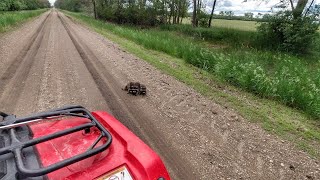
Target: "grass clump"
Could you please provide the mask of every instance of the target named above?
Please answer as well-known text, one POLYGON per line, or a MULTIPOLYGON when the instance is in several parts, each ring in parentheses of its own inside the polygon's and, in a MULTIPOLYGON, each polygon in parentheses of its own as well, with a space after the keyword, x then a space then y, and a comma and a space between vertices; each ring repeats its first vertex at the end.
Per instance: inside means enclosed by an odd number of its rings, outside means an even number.
POLYGON ((12 27, 17 25, 28 20, 29 19, 38 16, 48 10, 46 9, 41 9, 39 10, 22 11, 8 12, 0 12, 0 33, 5 32, 11 29, 12 27))
POLYGON ((104 29, 110 31, 115 34, 130 40, 146 48, 163 52, 176 57, 183 59, 188 63, 205 70, 217 76, 222 80, 260 96, 261 97, 277 100, 291 107, 300 109, 317 119, 320 119, 320 71, 311 67, 319 66, 319 62, 316 62, 312 65, 297 57, 280 53, 271 52, 248 49, 223 50, 210 48, 187 37, 179 36, 172 32, 155 29, 140 29, 132 27, 121 26, 94 20, 90 17, 77 13, 67 13, 93 26, 103 30, 104 29))

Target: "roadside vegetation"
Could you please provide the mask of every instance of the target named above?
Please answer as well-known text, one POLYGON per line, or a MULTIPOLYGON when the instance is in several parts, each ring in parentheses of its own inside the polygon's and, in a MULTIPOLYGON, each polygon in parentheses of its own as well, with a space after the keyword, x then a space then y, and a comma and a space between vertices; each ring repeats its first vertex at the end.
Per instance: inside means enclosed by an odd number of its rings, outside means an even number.
POLYGON ((29 10, 34 10, 38 9, 49 8, 50 6, 50 4, 48 0, 1 0, 0 3, 0 11, 12 11, 29 10))
POLYGON ((231 46, 235 48, 242 48, 246 46, 251 46, 254 44, 257 33, 251 31, 239 30, 232 28, 217 27, 213 28, 207 28, 201 27, 193 28, 192 25, 182 24, 184 25, 163 25, 159 26, 159 29, 163 31, 170 31, 177 34, 182 34, 188 37, 192 37, 194 40, 203 41, 213 44, 219 45, 224 45, 231 46))
MULTIPOLYGON (((319 124, 320 114, 320 63, 319 58, 320 42, 316 20, 317 14, 310 10, 306 12, 306 4, 299 1, 298 5, 290 11, 282 11, 277 14, 266 16, 257 26, 257 30, 241 30, 234 28, 214 27, 214 19, 210 29, 210 15, 203 14, 201 2, 194 1, 194 11, 191 18, 191 25, 183 24, 186 15, 179 14, 179 5, 165 12, 144 8, 144 13, 153 12, 158 13, 152 21, 131 21, 128 15, 133 10, 145 7, 132 1, 133 5, 122 9, 110 7, 120 7, 119 4, 111 6, 113 1, 101 1, 97 0, 90 6, 94 9, 91 17, 89 12, 81 13, 65 12, 69 15, 92 27, 97 31, 120 42, 124 41, 122 37, 151 51, 160 52, 182 60, 175 61, 184 68, 180 72, 164 65, 163 62, 156 62, 146 55, 138 54, 159 68, 192 86, 202 93, 224 104, 228 104, 248 119, 255 122, 260 122, 265 129, 293 141, 300 137, 295 143, 299 146, 313 155, 320 157, 317 149, 320 144, 319 124), (241 96, 245 91, 252 93, 246 95, 256 106, 249 105, 238 99, 220 92, 214 87, 216 82, 232 88, 236 87, 241 96), (125 20, 117 21, 118 14, 122 14, 125 20), (202 73, 196 75, 200 80, 194 76, 193 68, 202 73), (107 13, 107 17, 99 14, 99 7, 101 12, 107 13), (93 21, 92 16, 103 21, 93 21), (191 75, 185 71, 192 71, 191 75), (287 109, 280 104, 287 105, 287 109), (108 23, 104 20, 112 22, 108 23)), ((128 47, 133 53, 137 53, 135 47, 128 47)), ((169 8, 176 1, 167 1, 169 8)), ((58 0, 59 6, 71 10, 63 6, 62 1, 58 0)), ((232 17, 232 12, 227 14, 232 17)))
POLYGON ((42 9, 38 10, 21 11, 9 12, 0 12, 0 33, 5 32, 9 30, 13 27, 22 23, 34 17, 38 16, 48 10, 46 9, 42 9))
POLYGON ((49 8, 50 4, 48 0, 1 0, 0 3, 0 33, 10 30, 13 27, 34 17, 38 16, 47 10, 47 9, 44 8, 49 8))

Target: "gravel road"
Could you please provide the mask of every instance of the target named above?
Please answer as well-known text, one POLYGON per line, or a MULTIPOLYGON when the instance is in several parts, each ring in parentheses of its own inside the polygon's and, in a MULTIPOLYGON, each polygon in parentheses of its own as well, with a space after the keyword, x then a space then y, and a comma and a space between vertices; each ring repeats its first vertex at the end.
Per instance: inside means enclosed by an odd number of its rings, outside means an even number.
POLYGON ((258 125, 250 123, 236 114, 236 112, 205 98, 184 84, 156 69, 144 61, 125 51, 116 44, 85 27, 73 21, 60 12, 51 9, 33 21, 28 22, 13 32, 0 35, 0 107, 1 111, 22 115, 71 104, 83 105, 90 110, 105 110, 112 114, 155 150, 162 158, 166 165, 172 178, 185 180, 208 179, 320 179, 320 168, 317 160, 312 159, 305 153, 298 150, 291 144, 265 132, 258 125), (129 81, 138 81, 147 85, 148 95, 144 97, 140 96, 131 96, 121 90, 129 81))

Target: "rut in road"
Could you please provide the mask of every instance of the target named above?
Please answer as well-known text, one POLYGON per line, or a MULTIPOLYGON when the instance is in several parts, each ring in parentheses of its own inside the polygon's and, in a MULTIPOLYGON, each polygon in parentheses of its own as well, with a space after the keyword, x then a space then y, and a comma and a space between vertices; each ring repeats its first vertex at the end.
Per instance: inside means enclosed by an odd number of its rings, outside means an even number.
POLYGON ((13 111, 21 93, 25 85, 25 81, 34 62, 34 58, 38 52, 39 48, 44 36, 46 26, 48 29, 49 25, 48 24, 50 20, 49 19, 52 13, 50 12, 44 20, 30 39, 29 42, 22 50, 6 70, 0 79, 0 98, 1 96, 0 103, 5 108, 1 110, 4 111, 11 112, 13 111), (4 91, 7 87, 11 82, 11 91, 4 96, 4 91))
POLYGON ((163 134, 152 126, 148 126, 148 123, 150 120, 144 113, 134 107, 137 105, 132 103, 129 99, 127 102, 125 97, 120 97, 116 90, 121 90, 121 85, 115 81, 111 74, 109 74, 107 69, 104 66, 94 54, 77 36, 72 30, 72 29, 64 19, 58 12, 58 17, 61 21, 80 55, 98 87, 101 93, 110 107, 113 115, 134 132, 142 139, 154 148, 165 160, 167 167, 171 169, 175 173, 170 175, 175 179, 183 179, 187 177, 191 179, 195 179, 200 176, 193 172, 192 167, 187 161, 184 161, 182 157, 179 157, 179 153, 172 149, 162 138, 163 134))

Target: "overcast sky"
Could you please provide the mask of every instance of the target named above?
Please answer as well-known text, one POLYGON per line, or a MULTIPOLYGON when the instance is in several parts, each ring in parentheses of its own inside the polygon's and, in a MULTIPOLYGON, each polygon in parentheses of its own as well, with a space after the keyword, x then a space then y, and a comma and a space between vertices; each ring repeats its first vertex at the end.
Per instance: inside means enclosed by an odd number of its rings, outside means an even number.
MULTIPOLYGON (((215 13, 217 14, 221 11, 232 11, 237 15, 242 15, 247 12, 253 12, 255 15, 259 13, 265 14, 266 13, 271 13, 271 8, 273 7, 281 1, 279 0, 247 0, 244 2, 245 0, 217 0, 217 4, 216 6, 215 13)), ((206 10, 210 13, 212 6, 214 0, 203 0, 206 1, 207 6, 206 10)), ((315 0, 315 4, 320 4, 320 0, 315 0)), ((49 0, 52 4, 56 1, 54 0, 49 0)))
MULTIPOLYGON (((247 12, 251 12, 255 14, 255 15, 259 13, 265 14, 266 13, 272 13, 272 9, 275 5, 279 4, 280 0, 246 0, 246 3, 245 0, 217 0, 217 4, 216 6, 215 13, 217 14, 221 11, 232 11, 237 15, 242 15, 247 12)), ((212 8, 213 0, 207 0, 207 11, 210 12, 212 8)), ((315 0, 315 4, 319 4, 320 0, 315 0)), ((273 8, 274 11, 277 11, 277 8, 273 8)))
MULTIPOLYGON (((271 11, 271 7, 275 6, 279 1, 279 0, 260 1, 256 0, 247 0, 247 2, 244 2, 244 0, 217 0, 217 4, 215 10, 216 13, 219 13, 221 11, 232 11, 236 14, 243 14, 247 12, 252 12, 255 14, 262 13, 266 13, 271 11)), ((212 3, 212 1, 208 0, 208 4, 207 9, 209 11, 211 11, 212 3)))
POLYGON ((49 1, 52 5, 56 0, 49 0, 49 1))

